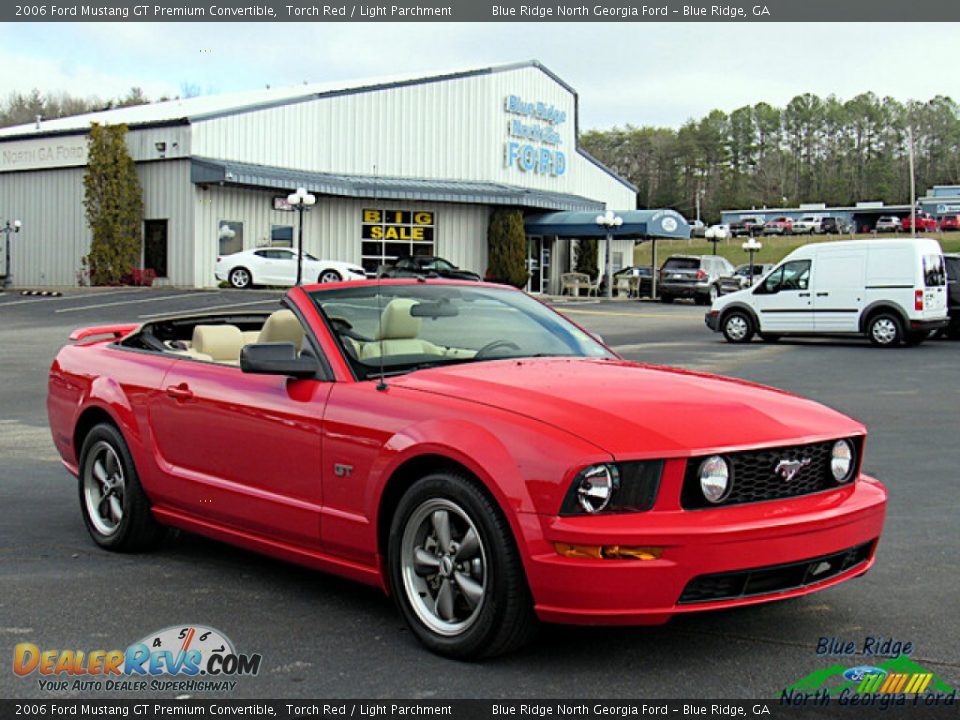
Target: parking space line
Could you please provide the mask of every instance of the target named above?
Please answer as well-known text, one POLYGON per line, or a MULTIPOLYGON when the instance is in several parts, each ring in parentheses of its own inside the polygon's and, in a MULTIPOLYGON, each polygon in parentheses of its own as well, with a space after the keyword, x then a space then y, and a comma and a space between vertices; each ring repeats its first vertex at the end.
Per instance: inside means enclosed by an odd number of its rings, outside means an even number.
POLYGON ((0 307, 4 307, 27 304, 68 300, 88 300, 97 299, 107 296, 125 293, 141 294, 147 290, 124 289, 122 290, 99 292, 94 295, 87 296, 83 295, 65 295, 58 297, 37 297, 26 300, 16 300, 9 302, 0 302, 0 307))
POLYGON ((660 320, 677 318, 703 321, 703 315, 641 313, 609 311, 577 310, 562 308, 554 308, 559 312, 569 314, 574 314, 639 318, 645 318, 660 319, 660 320))
POLYGON ((211 292, 206 291, 195 292, 132 300, 124 300, 112 302, 81 306, 82 307, 66 308, 60 309, 54 312, 59 313, 78 312, 91 309, 96 309, 105 307, 152 302, 159 302, 167 300, 176 300, 201 295, 211 296, 211 292))
MULTIPOLYGON (((225 309, 270 303, 279 304, 280 297, 254 301, 207 306, 184 311, 185 314, 199 313, 211 310, 225 309)), ((173 313, 167 312, 163 313, 142 314, 138 316, 138 319, 146 319, 172 315, 173 313)))

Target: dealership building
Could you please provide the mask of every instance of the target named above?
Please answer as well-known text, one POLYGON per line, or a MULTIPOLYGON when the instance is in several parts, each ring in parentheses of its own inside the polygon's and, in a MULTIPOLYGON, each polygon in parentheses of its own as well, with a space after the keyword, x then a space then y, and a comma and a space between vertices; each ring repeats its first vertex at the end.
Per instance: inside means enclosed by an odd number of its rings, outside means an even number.
MULTIPOLYGON (((296 245, 297 215, 286 202, 286 195, 300 186, 316 195, 317 203, 304 217, 304 248, 319 258, 356 262, 372 273, 383 261, 409 254, 436 254, 483 275, 487 268, 487 227, 492 208, 521 208, 526 219, 530 291, 559 292, 559 273, 570 269, 571 238, 605 234, 593 221, 601 210, 634 211, 636 189, 578 147, 578 96, 572 88, 536 61, 429 76, 298 87, 186 99, 118 109, 0 129, 0 219, 21 219, 23 231, 13 237, 12 275, 18 286, 74 286, 91 242, 82 200, 90 123, 128 125, 128 147, 136 164, 144 199, 142 267, 155 269, 161 284, 198 287, 215 286, 214 268, 218 256, 267 245, 296 245)), ((614 269, 631 264, 634 238, 688 236, 688 224, 673 211, 643 211, 615 231, 611 258, 614 269)))

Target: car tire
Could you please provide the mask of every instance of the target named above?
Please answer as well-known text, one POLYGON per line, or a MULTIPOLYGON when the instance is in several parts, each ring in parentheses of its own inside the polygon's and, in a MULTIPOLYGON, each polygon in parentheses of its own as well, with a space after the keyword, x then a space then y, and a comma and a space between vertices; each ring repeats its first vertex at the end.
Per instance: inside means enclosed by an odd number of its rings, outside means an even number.
POLYGON ((318 275, 318 283, 323 284, 337 282, 342 282, 343 278, 339 272, 333 269, 325 269, 318 275))
POLYGON ((92 428, 85 438, 80 455, 78 482, 79 496, 84 522, 93 540, 101 547, 116 552, 137 552, 152 549, 161 542, 167 530, 153 518, 149 501, 143 490, 128 447, 120 431, 113 424, 101 423, 92 428))
POLYGON ((750 342, 754 334, 753 322, 749 315, 745 312, 740 310, 734 310, 724 316, 721 325, 721 329, 725 339, 731 343, 737 344, 750 342))
POLYGON ((695 305, 702 306, 711 305, 711 299, 709 295, 697 294, 694 297, 695 305))
POLYGON ((661 294, 660 299, 661 303, 666 304, 672 304, 674 301, 674 296, 666 294, 661 294))
POLYGON ((231 286, 236 289, 246 289, 252 287, 252 281, 253 279, 251 273, 245 267, 237 267, 230 270, 228 277, 228 281, 231 286))
POLYGON ((451 471, 432 473, 415 482, 402 497, 392 518, 388 551, 388 565, 391 590, 402 616, 421 643, 437 654, 458 659, 476 659, 503 654, 519 647, 530 639, 536 630, 537 623, 521 560, 508 523, 499 509, 474 480, 461 473, 451 471), (445 541, 450 543, 446 550, 441 547, 445 541))
POLYGON ((868 323, 866 334, 872 344, 879 347, 894 347, 900 344, 904 337, 904 333, 900 319, 894 314, 886 312, 881 312, 871 318, 868 323))
POLYGON ((762 341, 768 343, 774 343, 779 341, 783 337, 779 334, 765 333, 759 333, 759 336, 762 341))

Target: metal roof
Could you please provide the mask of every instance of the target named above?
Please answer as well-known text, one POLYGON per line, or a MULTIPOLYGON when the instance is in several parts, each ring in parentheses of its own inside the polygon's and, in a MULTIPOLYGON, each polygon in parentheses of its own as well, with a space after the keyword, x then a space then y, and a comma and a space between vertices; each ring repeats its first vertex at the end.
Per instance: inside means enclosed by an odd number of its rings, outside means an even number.
POLYGON ((535 60, 478 68, 456 69, 430 75, 416 74, 404 74, 275 88, 178 99, 127 107, 114 108, 85 114, 41 121, 39 125, 32 123, 0 128, 0 140, 89 132, 90 123, 111 124, 125 124, 132 128, 147 125, 186 123, 339 95, 388 89, 396 87, 446 81, 531 67, 537 68, 576 97, 576 92, 551 71, 535 60))
POLYGON ((595 212, 604 208, 603 203, 576 195, 539 190, 498 183, 414 178, 361 176, 315 172, 196 157, 191 159, 191 181, 195 184, 209 184, 292 191, 300 186, 313 193, 344 197, 369 198, 515 206, 555 210, 589 210, 595 212))
MULTIPOLYGON (((656 237, 689 239, 690 235, 690 226, 683 216, 671 209, 647 209, 641 210, 618 211, 616 214, 623 219, 623 225, 611 229, 610 233, 614 238, 633 239, 656 237)), ((554 235, 560 237, 584 238, 591 237, 605 238, 608 230, 596 222, 598 215, 594 212, 553 212, 529 217, 525 221, 526 233, 533 235, 554 235)))

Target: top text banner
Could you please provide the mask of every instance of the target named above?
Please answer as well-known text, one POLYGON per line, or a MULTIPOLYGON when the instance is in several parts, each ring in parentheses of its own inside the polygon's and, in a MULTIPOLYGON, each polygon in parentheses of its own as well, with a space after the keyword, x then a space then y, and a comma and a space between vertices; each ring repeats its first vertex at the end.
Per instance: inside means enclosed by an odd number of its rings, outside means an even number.
POLYGON ((641 3, 634 0, 606 0, 599 2, 534 1, 502 0, 498 2, 483 0, 398 0, 381 4, 373 2, 341 2, 317 3, 298 0, 173 0, 138 4, 130 0, 64 0, 27 2, 23 4, 4 4, 0 8, 0 21, 119 22, 210 22, 239 21, 268 22, 400 22, 404 21, 469 22, 789 22, 805 21, 866 23, 888 21, 901 22, 920 21, 947 22, 960 20, 960 2, 937 0, 778 0, 706 3, 695 0, 641 3))

